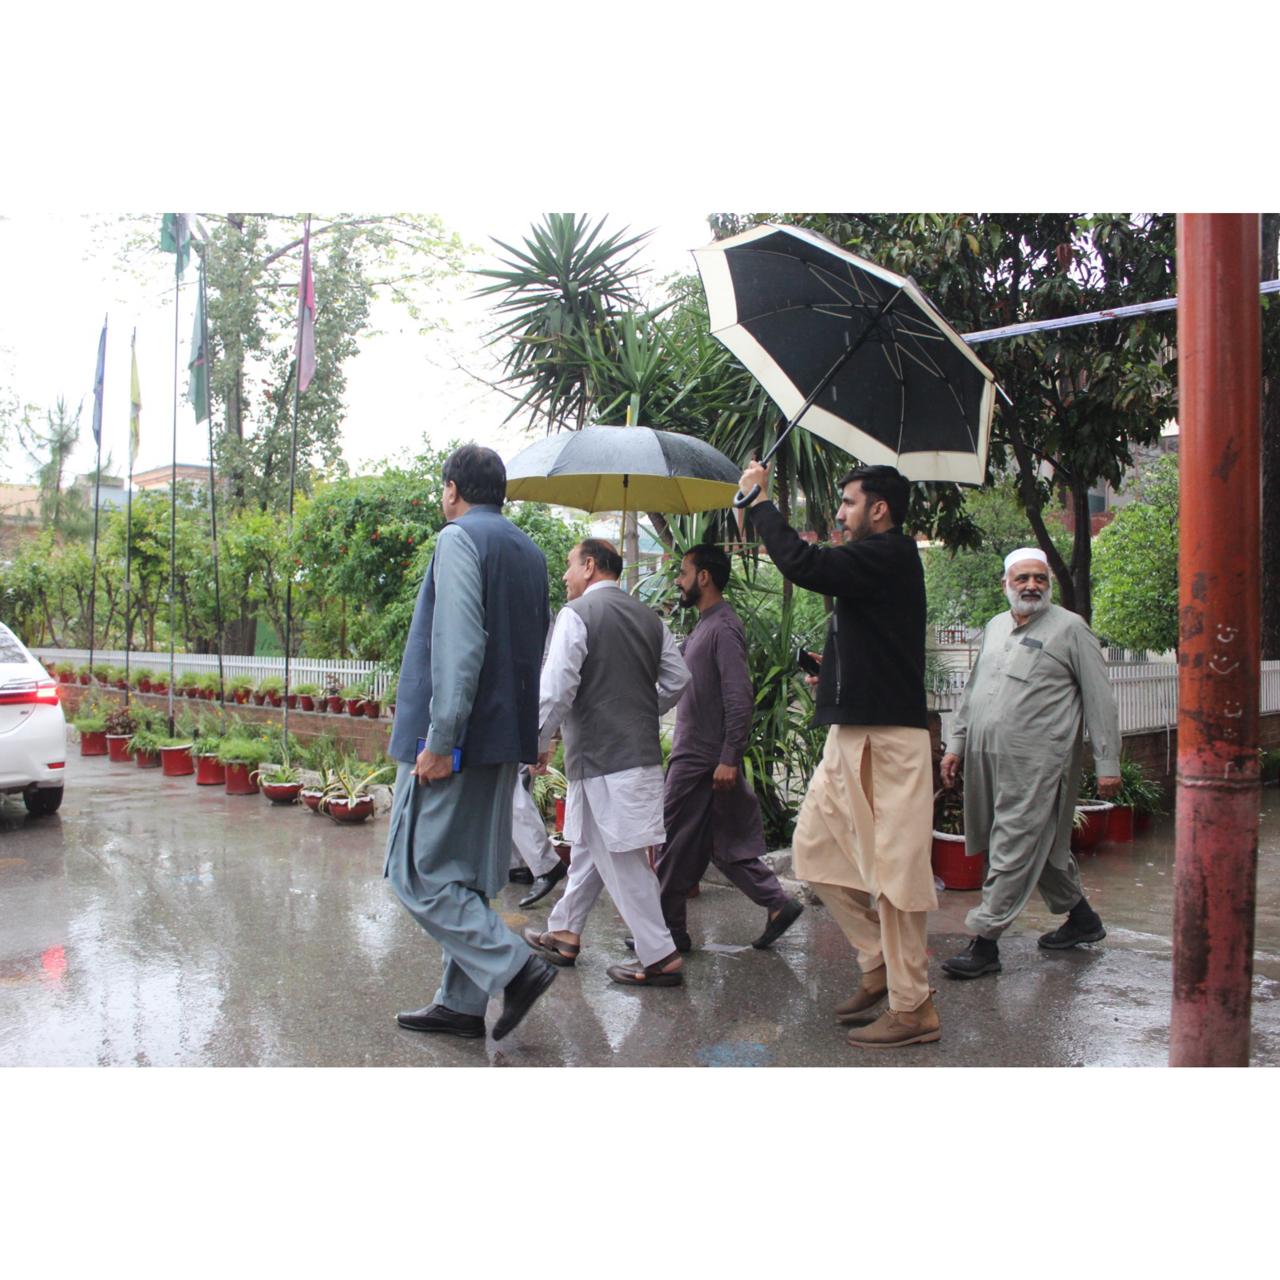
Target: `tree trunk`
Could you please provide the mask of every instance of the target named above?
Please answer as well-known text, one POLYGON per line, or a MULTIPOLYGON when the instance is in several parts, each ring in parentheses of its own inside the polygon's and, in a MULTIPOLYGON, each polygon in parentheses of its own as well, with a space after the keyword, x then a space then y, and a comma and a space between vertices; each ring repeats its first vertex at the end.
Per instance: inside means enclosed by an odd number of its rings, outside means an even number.
POLYGON ((1018 464, 1018 484, 1025 512, 1036 536, 1038 544, 1045 554, 1051 570, 1059 584, 1062 606, 1076 612, 1076 592, 1071 570, 1053 542, 1043 518, 1040 495, 1036 485, 1036 462, 1034 456, 1016 429, 1011 427, 1006 430, 1018 464))
POLYGON ((1070 607, 1087 621, 1091 623, 1091 569, 1092 531, 1088 489, 1085 485, 1073 484, 1070 489, 1075 525, 1071 572, 1074 600, 1070 607))
MULTIPOLYGON (((1263 660, 1280 659, 1280 336, 1277 332, 1280 320, 1274 313, 1280 302, 1278 295, 1270 295, 1270 314, 1264 313, 1262 414, 1261 419, 1261 652, 1263 660)), ((1280 277, 1278 246, 1280 239, 1280 214, 1269 213, 1262 216, 1262 276, 1265 281, 1280 277)))

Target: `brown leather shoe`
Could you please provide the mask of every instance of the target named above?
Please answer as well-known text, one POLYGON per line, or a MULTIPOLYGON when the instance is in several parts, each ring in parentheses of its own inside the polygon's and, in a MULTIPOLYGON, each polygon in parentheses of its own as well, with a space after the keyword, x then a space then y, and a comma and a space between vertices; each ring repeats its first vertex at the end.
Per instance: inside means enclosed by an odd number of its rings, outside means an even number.
POLYGON ((862 975, 862 985, 852 997, 835 1008, 837 1024, 860 1026, 872 1022, 875 1016, 868 1012, 885 997, 888 991, 886 966, 882 965, 862 975))
POLYGON ((873 1048, 896 1047, 939 1041, 941 1034, 939 1017, 930 997, 915 1011, 897 1011, 888 1009, 870 1025, 850 1031, 846 1037, 851 1045, 873 1048))

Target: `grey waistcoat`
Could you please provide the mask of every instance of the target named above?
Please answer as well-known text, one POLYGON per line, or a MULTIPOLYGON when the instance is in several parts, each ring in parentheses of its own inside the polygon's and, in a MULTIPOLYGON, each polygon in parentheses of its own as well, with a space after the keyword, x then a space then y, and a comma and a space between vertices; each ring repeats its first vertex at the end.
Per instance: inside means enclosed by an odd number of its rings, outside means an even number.
POLYGON ((619 588, 591 591, 566 605, 586 624, 588 649, 574 703, 563 725, 566 777, 577 780, 662 762, 656 685, 663 643, 663 624, 655 612, 619 588))

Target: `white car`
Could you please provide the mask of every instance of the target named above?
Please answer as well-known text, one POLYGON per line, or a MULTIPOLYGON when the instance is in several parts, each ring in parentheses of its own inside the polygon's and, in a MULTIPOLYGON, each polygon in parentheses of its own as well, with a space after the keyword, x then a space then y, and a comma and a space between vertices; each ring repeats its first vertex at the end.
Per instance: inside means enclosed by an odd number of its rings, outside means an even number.
POLYGON ((50 815, 60 807, 64 792, 66 752, 66 726, 57 683, 5 625, 0 623, 0 793, 21 792, 28 810, 34 815, 50 815))

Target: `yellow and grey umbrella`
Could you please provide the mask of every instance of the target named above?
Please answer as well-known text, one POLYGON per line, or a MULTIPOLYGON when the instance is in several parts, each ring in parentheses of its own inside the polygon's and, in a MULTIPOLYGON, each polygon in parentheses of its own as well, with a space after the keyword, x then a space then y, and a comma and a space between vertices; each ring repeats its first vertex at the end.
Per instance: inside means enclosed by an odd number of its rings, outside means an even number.
POLYGON ((589 511, 648 511, 666 514, 685 514, 731 506, 741 470, 721 452, 697 438, 641 426, 594 426, 575 431, 563 431, 530 445, 507 464, 507 499, 544 502, 589 511))

